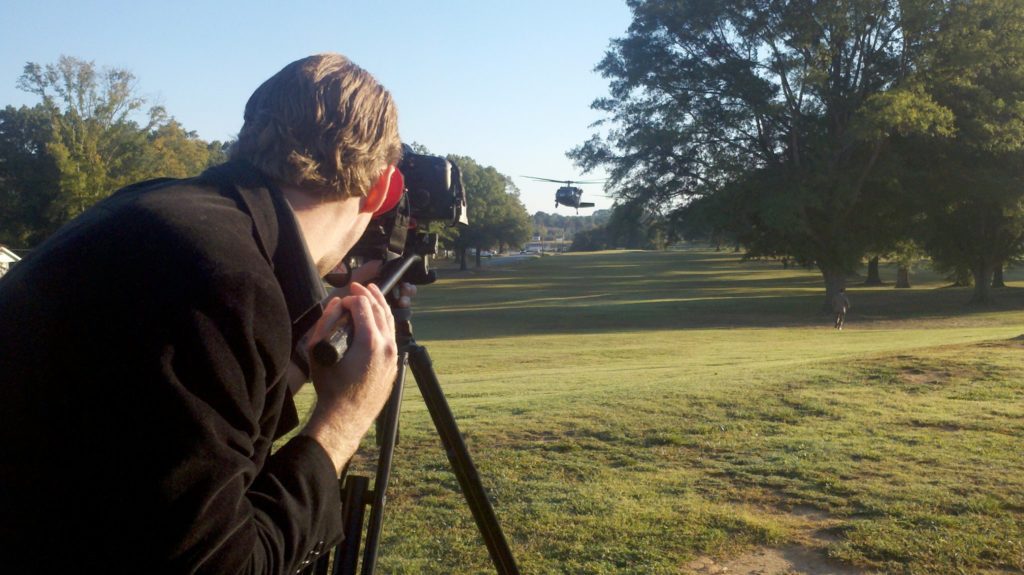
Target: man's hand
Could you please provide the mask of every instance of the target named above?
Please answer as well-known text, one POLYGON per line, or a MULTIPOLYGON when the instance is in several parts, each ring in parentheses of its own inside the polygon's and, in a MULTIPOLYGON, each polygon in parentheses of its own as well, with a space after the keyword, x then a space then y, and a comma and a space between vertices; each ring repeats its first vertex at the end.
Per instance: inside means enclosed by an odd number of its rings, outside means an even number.
MULTIPOLYGON (((383 263, 379 260, 372 260, 365 263, 351 272, 351 282, 364 285, 377 278, 383 263)), ((294 397, 307 381, 306 373, 294 363, 290 363, 285 380, 294 397)), ((412 299, 417 293, 417 286, 407 283, 400 283, 398 298, 395 302, 396 307, 403 308, 411 307, 412 299)), ((333 298, 343 298, 350 294, 349 283, 344 286, 332 289, 328 294, 328 302, 333 298)), ((312 349, 311 340, 315 344, 318 340, 312 340, 316 328, 314 326, 300 341, 299 345, 308 350, 312 349)))
POLYGON ((323 315, 314 328, 309 343, 310 348, 329 335, 346 310, 351 314, 353 334, 352 345, 338 364, 325 367, 312 362, 311 375, 318 402, 309 421, 301 433, 315 439, 327 451, 338 472, 356 451, 362 438, 387 401, 397 373, 397 348, 393 315, 384 297, 376 286, 366 287, 354 282, 350 284, 350 296, 332 298, 326 307, 323 315))

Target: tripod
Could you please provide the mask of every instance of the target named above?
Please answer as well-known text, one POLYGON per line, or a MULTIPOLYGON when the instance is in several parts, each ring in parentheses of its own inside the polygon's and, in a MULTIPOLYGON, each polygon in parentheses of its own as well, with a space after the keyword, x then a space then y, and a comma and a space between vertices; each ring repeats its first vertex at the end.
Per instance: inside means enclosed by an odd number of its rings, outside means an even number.
MULTIPOLYGON (((376 565, 383 514, 394 451, 398 438, 399 419, 407 369, 411 370, 493 563, 499 575, 518 575, 518 570, 510 549, 455 421, 434 369, 426 348, 416 343, 413 337, 410 309, 397 307, 391 304, 396 323, 396 341, 399 351, 398 364, 399 368, 390 397, 377 421, 377 438, 379 449, 375 482, 371 491, 369 478, 361 476, 348 476, 343 487, 343 520, 345 539, 335 548, 332 575, 356 575, 366 507, 370 507, 361 571, 362 575, 373 575, 376 565)), ((405 256, 392 277, 380 286, 384 293, 390 292, 404 273, 420 256, 405 256)), ((326 554, 311 568, 314 575, 328 575, 329 559, 326 554)))

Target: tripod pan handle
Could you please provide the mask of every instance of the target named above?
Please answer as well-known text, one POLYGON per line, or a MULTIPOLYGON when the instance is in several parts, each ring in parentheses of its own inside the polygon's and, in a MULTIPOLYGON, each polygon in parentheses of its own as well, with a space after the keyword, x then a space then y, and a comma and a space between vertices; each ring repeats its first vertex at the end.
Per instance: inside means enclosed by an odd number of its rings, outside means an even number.
MULTIPOLYGON (((330 366, 338 363, 351 345, 352 341, 352 333, 350 321, 344 321, 340 328, 329 336, 315 345, 312 351, 313 359, 323 366, 330 366)), ((347 313, 343 320, 348 319, 347 313)))

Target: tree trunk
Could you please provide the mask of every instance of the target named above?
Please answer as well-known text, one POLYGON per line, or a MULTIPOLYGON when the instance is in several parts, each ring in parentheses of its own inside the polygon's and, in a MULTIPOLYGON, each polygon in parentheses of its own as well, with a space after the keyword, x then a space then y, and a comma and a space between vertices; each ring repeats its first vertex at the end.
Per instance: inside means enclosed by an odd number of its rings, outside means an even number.
POLYGON ((475 267, 480 269, 481 265, 481 250, 479 247, 476 249, 475 258, 475 267))
POLYGON ((868 263, 867 277, 863 285, 875 286, 884 285, 880 277, 879 268, 879 259, 877 256, 870 259, 868 263))
POLYGON ((993 288, 1005 288, 1006 286, 1004 279, 1004 266, 1001 264, 995 267, 993 276, 992 285, 993 288))
POLYGON ((903 265, 899 265, 897 275, 897 281, 895 287, 901 289, 906 289, 911 288, 910 278, 910 274, 908 266, 903 265))
POLYGON ((823 313, 831 314, 833 312, 832 305, 833 298, 841 289, 845 288, 846 282, 846 274, 842 271, 838 270, 826 269, 819 267, 824 279, 826 290, 825 298, 822 307, 823 313))
POLYGON ((993 300, 991 293, 992 279, 995 266, 987 262, 973 265, 971 269, 974 281, 974 289, 972 297, 970 301, 971 304, 984 305, 991 304, 993 300))
POLYGON ((467 248, 459 248, 458 255, 460 263, 460 271, 467 271, 467 248))

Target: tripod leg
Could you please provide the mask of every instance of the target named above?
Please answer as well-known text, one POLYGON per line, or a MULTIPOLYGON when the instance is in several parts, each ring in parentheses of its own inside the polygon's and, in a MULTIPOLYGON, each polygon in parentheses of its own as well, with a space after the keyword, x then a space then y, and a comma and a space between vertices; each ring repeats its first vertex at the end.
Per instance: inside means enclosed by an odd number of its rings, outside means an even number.
POLYGON ((499 575, 518 575, 518 569, 496 516, 483 488, 481 480, 455 422, 453 414, 441 388, 425 346, 409 345, 409 363, 419 388, 444 446, 446 453, 456 475, 492 560, 499 575))
POLYGON ((380 535, 383 523, 383 513, 395 446, 397 442, 399 419, 408 359, 408 352, 401 352, 398 361, 398 373, 390 397, 383 413, 383 423, 380 427, 384 437, 377 438, 380 446, 376 476, 373 488, 373 497, 367 529, 362 568, 363 575, 372 575, 375 569, 380 535))
POLYGON ((333 575, 355 575, 358 561, 358 555, 361 539, 365 512, 366 498, 369 488, 369 478, 361 476, 349 476, 345 482, 343 507, 344 511, 343 520, 345 538, 336 548, 334 556, 333 575))

